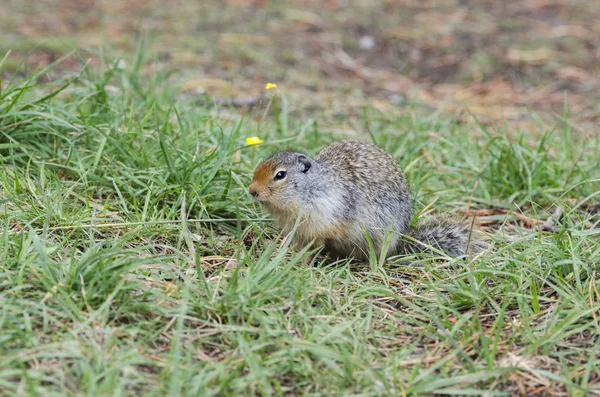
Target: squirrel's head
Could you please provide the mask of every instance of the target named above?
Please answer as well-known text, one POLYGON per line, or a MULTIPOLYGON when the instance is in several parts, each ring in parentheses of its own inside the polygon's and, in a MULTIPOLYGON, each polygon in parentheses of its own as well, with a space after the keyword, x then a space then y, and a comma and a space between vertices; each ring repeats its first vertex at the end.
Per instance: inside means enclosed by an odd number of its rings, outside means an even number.
POLYGON ((262 163, 256 169, 251 183, 249 186, 249 193, 262 204, 268 207, 273 207, 285 210, 287 205, 295 204, 299 198, 297 189, 298 185, 302 185, 305 180, 310 177, 310 171, 313 166, 313 160, 301 153, 295 152, 281 152, 262 163))

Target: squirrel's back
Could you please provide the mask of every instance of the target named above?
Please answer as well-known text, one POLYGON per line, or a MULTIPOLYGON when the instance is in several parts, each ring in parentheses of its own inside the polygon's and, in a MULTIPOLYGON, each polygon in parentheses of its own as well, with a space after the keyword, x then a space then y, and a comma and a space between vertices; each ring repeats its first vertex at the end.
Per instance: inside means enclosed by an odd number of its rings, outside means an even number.
POLYGON ((408 234, 413 213, 412 196, 404 174, 393 157, 372 143, 358 140, 346 140, 332 143, 316 156, 315 160, 324 166, 327 171, 335 176, 337 182, 342 188, 348 204, 346 212, 349 223, 347 237, 344 241, 330 241, 326 243, 326 248, 337 253, 337 256, 344 256, 349 240, 363 252, 361 256, 365 256, 369 249, 364 233, 368 233, 372 244, 380 255, 382 246, 389 245, 389 254, 394 253, 402 234, 408 234))
POLYGON ((369 194, 376 194, 382 191, 391 191, 401 199, 411 201, 411 194, 404 174, 393 157, 374 144, 369 142, 356 140, 343 140, 331 144, 321 151, 314 159, 337 173, 336 177, 348 183, 348 189, 359 189, 369 194))

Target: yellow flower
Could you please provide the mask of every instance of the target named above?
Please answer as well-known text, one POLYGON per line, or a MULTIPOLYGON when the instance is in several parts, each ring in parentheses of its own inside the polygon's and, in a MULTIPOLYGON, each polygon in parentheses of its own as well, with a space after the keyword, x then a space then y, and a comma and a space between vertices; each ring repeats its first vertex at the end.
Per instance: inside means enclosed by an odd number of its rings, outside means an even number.
POLYGON ((273 88, 277 88, 277 85, 272 83, 267 83, 265 87, 266 90, 273 89, 273 88))
POLYGON ((257 145, 262 143, 263 141, 258 137, 248 137, 250 138, 246 138, 246 144, 251 146, 252 145, 257 145))

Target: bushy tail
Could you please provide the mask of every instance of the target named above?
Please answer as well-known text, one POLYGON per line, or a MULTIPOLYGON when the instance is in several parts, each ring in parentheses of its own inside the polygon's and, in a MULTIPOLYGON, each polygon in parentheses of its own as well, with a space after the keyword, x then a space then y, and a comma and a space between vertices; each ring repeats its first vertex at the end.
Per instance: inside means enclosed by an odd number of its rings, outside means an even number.
POLYGON ((451 256, 461 256, 467 254, 477 254, 487 247, 476 230, 472 230, 470 225, 453 218, 447 217, 434 217, 418 224, 412 231, 412 238, 417 241, 408 241, 406 247, 407 253, 420 253, 437 254, 436 250, 441 251, 451 256))

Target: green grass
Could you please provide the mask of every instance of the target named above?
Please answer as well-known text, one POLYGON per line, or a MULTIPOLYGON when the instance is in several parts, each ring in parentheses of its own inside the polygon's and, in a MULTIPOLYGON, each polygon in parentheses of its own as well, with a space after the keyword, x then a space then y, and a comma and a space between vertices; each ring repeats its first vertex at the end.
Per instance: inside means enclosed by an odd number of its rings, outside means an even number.
POLYGON ((104 57, 102 65, 45 85, 37 82, 43 71, 25 80, 3 81, 0 102, 0 395, 325 395, 516 395, 522 390, 579 395, 600 394, 599 314, 600 286, 596 279, 600 258, 600 230, 585 227, 596 220, 586 209, 598 201, 600 143, 571 130, 568 120, 534 131, 487 130, 484 126, 420 112, 387 114, 366 108, 361 121, 373 140, 399 159, 418 197, 418 211, 430 204, 441 212, 493 208, 515 211, 484 217, 498 227, 489 229, 495 247, 477 258, 369 266, 313 260, 309 265, 301 263, 310 253, 292 251, 245 192, 255 164, 277 149, 296 147, 313 154, 341 135, 328 132, 332 127, 291 115, 285 98, 275 93, 276 112, 254 111, 244 114, 178 97, 170 75, 154 68, 141 47, 125 66, 104 57), (555 205, 565 208, 566 219, 557 234, 515 227, 515 212, 544 220, 555 205), (244 138, 259 135, 266 144, 247 148, 244 138))

